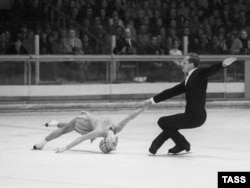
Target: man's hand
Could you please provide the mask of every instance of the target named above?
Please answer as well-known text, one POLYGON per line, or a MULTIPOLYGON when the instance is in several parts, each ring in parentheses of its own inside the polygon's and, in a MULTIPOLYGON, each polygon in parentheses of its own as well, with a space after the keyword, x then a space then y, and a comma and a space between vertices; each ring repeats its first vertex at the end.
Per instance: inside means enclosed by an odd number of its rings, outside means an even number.
POLYGON ((237 60, 237 58, 231 57, 227 58, 222 62, 223 67, 228 67, 229 66, 237 60))
POLYGON ((56 148, 56 153, 61 153, 65 151, 66 151, 66 147, 61 147, 63 148, 56 148))

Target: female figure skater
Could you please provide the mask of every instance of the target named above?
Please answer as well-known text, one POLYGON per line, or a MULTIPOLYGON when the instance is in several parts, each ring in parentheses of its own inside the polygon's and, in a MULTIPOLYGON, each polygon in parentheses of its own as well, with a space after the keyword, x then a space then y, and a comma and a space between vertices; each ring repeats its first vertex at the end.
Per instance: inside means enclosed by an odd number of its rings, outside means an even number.
POLYGON ((116 149, 118 142, 118 138, 116 134, 120 132, 125 126, 129 121, 133 119, 146 109, 148 107, 144 107, 138 109, 130 114, 124 119, 117 124, 115 124, 108 118, 101 117, 85 111, 81 111, 81 115, 71 120, 70 122, 66 123, 59 122, 55 120, 52 120, 44 125, 47 127, 52 127, 54 126, 59 127, 51 133, 43 140, 39 143, 33 146, 33 150, 42 150, 45 145, 49 142, 59 137, 72 131, 75 131, 81 134, 81 136, 77 138, 67 145, 65 147, 59 148, 55 151, 58 153, 61 153, 68 150, 86 140, 90 139, 91 143, 98 137, 105 137, 100 143, 100 148, 103 153, 108 153, 111 151, 116 149))

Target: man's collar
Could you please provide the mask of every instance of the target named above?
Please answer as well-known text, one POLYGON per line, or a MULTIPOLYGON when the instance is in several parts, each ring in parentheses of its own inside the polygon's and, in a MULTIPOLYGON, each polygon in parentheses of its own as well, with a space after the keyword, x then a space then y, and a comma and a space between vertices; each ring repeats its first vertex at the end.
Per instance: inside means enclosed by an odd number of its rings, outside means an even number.
POLYGON ((198 68, 196 66, 193 70, 192 68, 188 73, 188 77, 189 76, 198 68))

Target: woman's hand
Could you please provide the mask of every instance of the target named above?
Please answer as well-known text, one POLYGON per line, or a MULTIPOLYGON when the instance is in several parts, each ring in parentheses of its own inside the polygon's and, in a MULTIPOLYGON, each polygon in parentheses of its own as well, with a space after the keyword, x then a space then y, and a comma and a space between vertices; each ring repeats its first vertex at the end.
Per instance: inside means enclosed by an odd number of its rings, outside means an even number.
POLYGON ((60 148, 56 148, 56 153, 61 153, 65 151, 66 151, 66 147, 62 147, 60 148))

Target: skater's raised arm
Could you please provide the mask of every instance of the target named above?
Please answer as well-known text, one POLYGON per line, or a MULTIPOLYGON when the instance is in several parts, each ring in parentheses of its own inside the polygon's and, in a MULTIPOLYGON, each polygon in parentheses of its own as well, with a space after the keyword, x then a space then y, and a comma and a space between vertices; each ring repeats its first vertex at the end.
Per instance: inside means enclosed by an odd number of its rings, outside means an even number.
POLYGON ((147 106, 145 107, 143 107, 136 110, 131 113, 125 118, 117 124, 117 128, 116 132, 118 133, 119 132, 123 129, 128 122, 136 117, 141 113, 149 107, 147 106))
POLYGON ((237 58, 231 57, 224 59, 221 63, 215 64, 202 70, 202 72, 201 72, 203 76, 203 78, 206 78, 219 71, 223 69, 224 68, 226 68, 233 64, 236 60, 237 62, 237 58))

